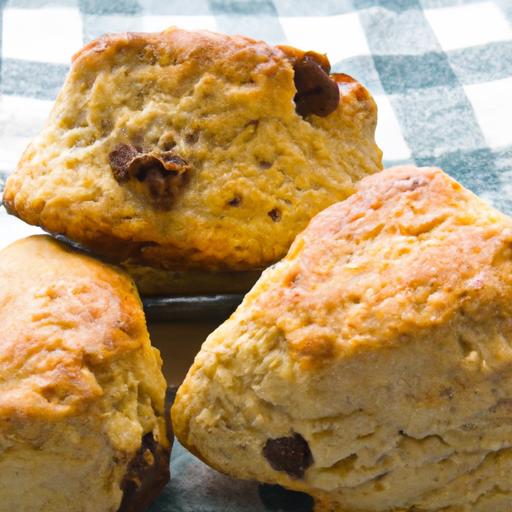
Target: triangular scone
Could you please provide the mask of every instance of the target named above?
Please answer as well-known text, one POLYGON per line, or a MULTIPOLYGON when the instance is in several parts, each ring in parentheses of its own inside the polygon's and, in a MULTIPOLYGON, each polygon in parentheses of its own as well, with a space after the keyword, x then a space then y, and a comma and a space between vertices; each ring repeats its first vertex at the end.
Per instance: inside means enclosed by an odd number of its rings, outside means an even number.
POLYGON ((44 130, 27 149, 15 173, 7 181, 4 199, 7 209, 27 222, 61 234, 111 258, 171 269, 206 269, 247 270, 263 267, 283 257, 296 235, 315 213, 353 193, 355 181, 381 169, 381 153, 374 141, 376 105, 364 87, 347 75, 330 73, 327 57, 286 47, 275 47, 244 37, 202 32, 190 32, 173 28, 160 34, 111 34, 89 44, 75 56, 72 68, 44 130))
POLYGON ((309 493, 317 500, 317 509, 350 512, 418 511, 469 512, 512 511, 512 224, 511 219, 490 207, 437 168, 396 167, 362 180, 356 194, 320 213, 296 239, 285 259, 266 271, 233 316, 208 337, 180 389, 172 411, 175 431, 181 443, 214 467, 236 477, 274 483, 309 493))

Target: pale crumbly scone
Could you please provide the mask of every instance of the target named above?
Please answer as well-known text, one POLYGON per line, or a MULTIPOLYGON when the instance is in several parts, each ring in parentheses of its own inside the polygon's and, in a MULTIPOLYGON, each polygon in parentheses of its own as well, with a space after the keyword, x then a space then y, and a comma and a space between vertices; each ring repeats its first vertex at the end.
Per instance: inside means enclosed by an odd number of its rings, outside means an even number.
POLYGON ((34 236, 14 243, 0 253, 0 512, 142 512, 168 481, 171 432, 164 401, 166 389, 159 352, 151 346, 139 297, 131 279, 114 268, 74 252, 47 236, 34 236))
POLYGON ((179 441, 216 469, 238 477, 279 484, 314 496, 317 510, 344 512, 503 512, 512 510, 512 238, 512 219, 493 209, 436 168, 396 167, 362 180, 355 195, 321 212, 295 241, 285 259, 266 271, 234 315, 208 337, 179 391, 172 411, 175 433, 179 441))
POLYGON ((158 34, 109 34, 87 45, 74 58, 73 65, 45 128, 26 150, 15 173, 7 180, 3 203, 11 213, 52 233, 60 233, 111 259, 172 270, 199 269, 236 271, 260 269, 284 256, 293 239, 315 213, 353 193, 356 180, 381 169, 381 152, 375 144, 376 106, 367 89, 346 74, 330 74, 328 58, 313 52, 303 52, 290 47, 274 47, 246 37, 171 29, 158 34))

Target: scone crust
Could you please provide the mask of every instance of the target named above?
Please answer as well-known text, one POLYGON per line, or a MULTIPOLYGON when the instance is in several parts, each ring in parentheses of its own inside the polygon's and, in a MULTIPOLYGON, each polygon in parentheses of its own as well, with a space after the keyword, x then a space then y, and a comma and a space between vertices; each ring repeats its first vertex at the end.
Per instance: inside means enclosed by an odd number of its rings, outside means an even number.
POLYGON ((0 417, 44 417, 49 419, 78 414, 92 401, 101 397, 102 391, 91 368, 105 366, 126 354, 141 348, 149 341, 141 302, 131 279, 120 271, 70 249, 49 237, 34 236, 16 242, 1 252, 0 285, 1 294, 0 331, 1 368, 0 393, 0 417))
POLYGON ((312 115, 303 118, 296 113, 293 60, 302 54, 295 49, 274 47, 245 37, 202 32, 190 32, 173 28, 158 34, 110 34, 90 43, 74 57, 73 66, 44 130, 27 149, 14 174, 7 181, 4 196, 5 207, 12 213, 51 232, 63 234, 111 258, 171 269, 200 268, 238 270, 261 268, 283 256, 295 236, 316 212, 354 192, 354 182, 381 169, 381 153, 373 139, 376 121, 376 104, 363 86, 347 75, 332 75, 338 83, 340 94, 339 108, 325 118, 312 115), (169 148, 189 166, 168 209, 153 205, 143 184, 134 179, 120 184, 114 177, 108 156, 122 143, 160 152, 169 148))
POLYGON ((235 477, 260 480, 312 494, 320 511, 355 512, 425 511, 462 512, 509 511, 512 501, 509 473, 512 468, 512 411, 509 398, 512 392, 512 219, 493 209, 438 168, 395 167, 360 181, 356 194, 318 214, 296 239, 283 261, 266 270, 235 314, 207 338, 177 395, 172 414, 178 440, 212 466, 235 477), (283 460, 273 460, 266 455, 269 441, 280 443, 283 460), (286 457, 300 461, 295 469, 286 457), (301 463, 299 450, 305 450, 301 463))

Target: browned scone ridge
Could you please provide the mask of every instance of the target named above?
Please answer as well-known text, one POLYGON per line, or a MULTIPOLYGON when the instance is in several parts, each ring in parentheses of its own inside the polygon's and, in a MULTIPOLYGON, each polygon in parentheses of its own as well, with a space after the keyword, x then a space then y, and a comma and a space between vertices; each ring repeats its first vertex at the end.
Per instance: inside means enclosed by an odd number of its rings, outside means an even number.
POLYGON ((0 511, 33 510, 44 512, 117 511, 123 501, 124 511, 139 512, 156 497, 169 478, 169 458, 172 436, 166 425, 165 395, 166 385, 162 372, 159 351, 151 346, 140 299, 131 279, 121 271, 71 249, 47 236, 33 236, 16 242, 0 252, 0 475, 0 511))
POLYGON ((284 256, 295 235, 305 227, 312 215, 353 192, 356 181, 381 169, 381 153, 374 141, 377 111, 373 99, 363 86, 347 75, 330 73, 330 64, 325 56, 288 47, 276 47, 245 37, 173 28, 157 34, 134 33, 107 35, 87 45, 74 58, 73 65, 45 128, 26 150, 14 174, 7 181, 3 201, 9 212, 54 234, 62 234, 113 261, 171 270, 249 271, 262 268, 284 256))
POLYGON ((354 195, 318 214, 295 240, 284 260, 266 270, 236 312, 208 337, 178 392, 172 412, 175 433, 180 442, 217 469, 235 477, 281 485, 314 496, 318 512, 509 512, 512 506, 512 268, 512 219, 489 206, 437 168, 394 167, 360 181, 354 195))

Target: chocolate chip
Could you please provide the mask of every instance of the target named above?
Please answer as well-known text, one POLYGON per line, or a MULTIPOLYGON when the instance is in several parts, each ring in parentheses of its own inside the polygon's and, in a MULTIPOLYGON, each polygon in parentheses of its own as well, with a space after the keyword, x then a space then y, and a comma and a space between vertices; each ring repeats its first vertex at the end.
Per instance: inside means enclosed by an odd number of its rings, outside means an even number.
POLYGON ((121 486, 123 493, 123 498, 120 506, 117 512, 144 512, 151 503, 160 493, 169 480, 170 476, 169 465, 170 449, 165 448, 155 441, 152 432, 143 436, 141 446, 135 455, 130 464, 121 486))
POLYGON ((172 150, 166 151, 156 150, 144 151, 140 148, 129 144, 120 144, 109 154, 110 165, 115 179, 121 183, 134 178, 147 184, 149 193, 156 205, 165 208, 169 207, 179 188, 185 181, 185 173, 190 167, 187 162, 177 155, 172 150))
POLYGON ((305 493, 288 490, 278 485, 261 484, 258 489, 259 497, 266 508, 272 511, 289 512, 313 512, 314 508, 314 501, 312 497, 305 493))
POLYGON ((242 200, 240 196, 236 195, 227 203, 228 205, 234 207, 238 207, 240 204, 242 200))
POLYGON ((268 216, 275 222, 279 222, 281 219, 281 212, 279 209, 275 208, 268 212, 268 216))
POLYGON ((129 169, 130 164, 137 156, 139 152, 134 146, 126 144, 119 144, 109 155, 110 166, 117 181, 125 181, 130 178, 129 169))
MULTIPOLYGON (((131 461, 121 486, 123 493, 123 499, 118 512, 144 512, 149 505, 159 494, 170 478, 169 462, 170 458, 170 448, 164 448, 155 441, 152 433, 147 433, 142 439, 141 446, 131 461)), ((171 447, 174 439, 170 414, 170 410, 175 399, 177 386, 169 386, 166 391, 164 405, 165 421, 168 441, 171 447)))
POLYGON ((339 103, 340 95, 338 84, 329 75, 327 70, 314 58, 306 54, 301 58, 294 61, 293 65, 295 73, 294 78, 295 85, 297 92, 294 98, 297 113, 303 117, 313 114, 324 117, 329 115, 337 109, 339 103))
POLYGON ((263 449, 263 454, 274 470, 286 472, 289 475, 296 478, 302 478, 307 468, 313 464, 313 458, 308 443, 300 434, 295 432, 293 436, 272 439, 268 439, 263 449))

